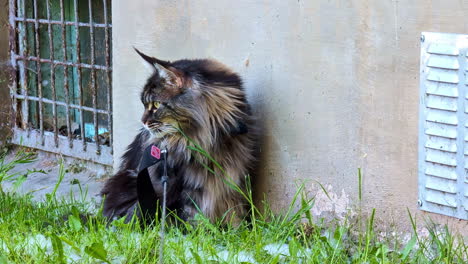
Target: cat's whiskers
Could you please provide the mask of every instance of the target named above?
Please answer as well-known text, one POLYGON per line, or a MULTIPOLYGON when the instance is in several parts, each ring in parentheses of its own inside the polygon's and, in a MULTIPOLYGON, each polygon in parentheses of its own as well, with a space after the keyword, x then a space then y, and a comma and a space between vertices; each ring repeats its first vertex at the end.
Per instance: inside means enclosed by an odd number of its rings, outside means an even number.
POLYGON ((146 129, 150 132, 151 136, 151 140, 153 140, 155 138, 162 138, 167 135, 172 135, 177 130, 173 128, 173 126, 169 124, 165 124, 161 125, 156 123, 152 123, 147 125, 145 123, 144 125, 145 129, 146 129))
POLYGON ((158 125, 154 124, 151 124, 147 127, 152 130, 158 129, 158 125))

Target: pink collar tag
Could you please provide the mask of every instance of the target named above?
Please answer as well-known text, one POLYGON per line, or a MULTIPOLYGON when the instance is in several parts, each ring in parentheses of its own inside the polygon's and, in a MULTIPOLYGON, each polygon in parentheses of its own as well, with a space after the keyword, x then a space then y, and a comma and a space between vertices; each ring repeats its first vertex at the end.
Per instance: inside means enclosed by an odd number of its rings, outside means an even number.
POLYGON ((154 158, 159 159, 160 159, 161 155, 161 150, 157 147, 153 145, 151 148, 151 154, 154 158))

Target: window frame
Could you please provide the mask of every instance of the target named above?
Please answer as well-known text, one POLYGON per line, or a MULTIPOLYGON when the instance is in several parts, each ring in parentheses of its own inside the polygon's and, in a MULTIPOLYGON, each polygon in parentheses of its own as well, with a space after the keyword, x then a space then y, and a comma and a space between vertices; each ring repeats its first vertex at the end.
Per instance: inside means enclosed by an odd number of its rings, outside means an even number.
MULTIPOLYGON (((94 21, 93 12, 94 1, 87 0, 89 21, 84 22, 80 20, 78 15, 79 11, 78 0, 57 0, 55 4, 60 4, 60 10, 61 16, 59 20, 50 18, 51 0, 44 1, 47 9, 47 15, 45 19, 38 16, 38 0, 32 1, 34 17, 27 17, 25 0, 9 0, 10 46, 10 58, 14 73, 12 74, 10 94, 12 99, 13 116, 12 123, 13 136, 11 142, 15 144, 26 146, 107 165, 113 165, 112 130, 112 92, 111 25, 110 1, 102 0, 104 21, 98 23, 94 21), (90 48, 90 62, 80 61, 80 30, 84 27, 89 28, 90 48), (48 40, 50 47, 50 58, 41 58, 40 49, 39 26, 47 27, 48 40), (41 79, 41 69, 44 64, 50 65, 50 77, 52 98, 46 98, 43 94, 43 83, 41 79), (77 103, 70 99, 70 89, 67 75, 69 71, 77 72, 78 77, 77 86, 73 83, 72 89, 79 88, 77 103), (70 32, 74 33, 77 49, 75 58, 67 58, 67 45, 64 35, 70 32), (29 70, 28 65, 36 65, 36 79, 37 91, 35 95, 28 94, 29 85, 27 79, 29 70), (106 107, 99 107, 97 97, 99 84, 96 76, 98 71, 104 82, 107 93, 104 99, 106 107), (29 54, 24 52, 27 41, 28 29, 30 23, 34 28, 34 41, 36 50, 29 54), (52 108, 52 131, 45 130, 43 118, 46 104, 52 108), (34 119, 38 123, 37 127, 31 127, 28 106, 32 102, 38 105, 37 110, 39 118, 34 119), (57 78, 64 78, 63 84, 66 100, 58 100, 54 83, 57 78), (52 27, 60 27, 62 32, 61 47, 55 47, 52 37, 52 27), (57 118, 59 108, 65 110, 66 121, 65 132, 60 133, 57 118), (104 63, 96 63, 96 52, 98 41, 104 41, 100 44, 104 49, 104 63), (70 115, 73 111, 79 114, 77 133, 74 137, 70 115), (64 14, 64 1, 72 5, 73 20, 67 20, 64 14), (89 71, 89 90, 84 89, 82 70, 89 71), (53 57, 55 48, 63 48, 62 59, 53 57), (84 96, 92 96, 92 106, 85 105, 83 101, 84 96), (84 115, 92 115, 92 123, 85 123, 84 115), (99 117, 106 119, 106 124, 102 130, 99 121, 99 117), (64 76, 53 76, 57 73, 59 67, 63 68, 64 76), (102 36, 96 37, 99 29, 102 36), (89 124, 92 128, 87 130, 89 124), (104 133, 107 138, 103 139, 104 133)), ((79 4, 86 4, 83 0, 79 4)))

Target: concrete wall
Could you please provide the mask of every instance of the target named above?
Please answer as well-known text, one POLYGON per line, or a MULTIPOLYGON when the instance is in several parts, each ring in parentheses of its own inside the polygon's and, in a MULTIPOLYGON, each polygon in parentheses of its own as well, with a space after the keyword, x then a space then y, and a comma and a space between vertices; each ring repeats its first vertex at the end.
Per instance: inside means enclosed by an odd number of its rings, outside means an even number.
MULTIPOLYGON (((410 1, 321 0, 311 1, 231 1, 227 0, 195 1, 136 0, 132 1, 113 1, 113 56, 115 152, 119 157, 136 132, 142 108, 137 96, 148 75, 131 46, 163 59, 174 60, 182 58, 213 57, 232 67, 244 77, 250 100, 264 127, 260 174, 256 182, 256 191, 264 192, 274 208, 280 209, 289 203, 296 190, 295 182, 308 180, 307 188, 314 193, 318 188, 314 181, 322 183, 332 196, 333 203, 319 195, 314 213, 321 214, 326 210, 341 215, 357 201, 358 185, 357 169, 363 169, 363 205, 367 208, 377 208, 377 214, 387 221, 395 221, 407 227, 406 207, 417 213, 417 142, 418 128, 419 40, 421 31, 468 33, 468 1, 443 0, 435 1, 416 0, 410 1)), ((437 221, 466 227, 466 221, 459 222, 447 217, 432 215, 437 221)))

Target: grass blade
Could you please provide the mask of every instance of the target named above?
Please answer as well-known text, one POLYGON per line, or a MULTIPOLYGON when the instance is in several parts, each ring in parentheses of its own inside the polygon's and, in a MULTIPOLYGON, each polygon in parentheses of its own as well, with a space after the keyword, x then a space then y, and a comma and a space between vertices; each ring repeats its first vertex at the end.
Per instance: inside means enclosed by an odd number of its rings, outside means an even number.
POLYGON ((95 242, 90 245, 91 246, 86 246, 85 249, 85 253, 95 258, 103 261, 107 263, 111 263, 107 260, 107 252, 104 247, 102 243, 103 242, 95 242))
POLYGON ((416 236, 412 236, 412 237, 408 242, 404 249, 403 250, 401 254, 401 260, 404 261, 408 258, 409 254, 414 247, 417 241, 416 236))
POLYGON ((54 251, 57 255, 60 263, 65 263, 64 253, 62 241, 59 239, 57 235, 53 234, 51 234, 50 237, 52 242, 52 246, 54 251))

